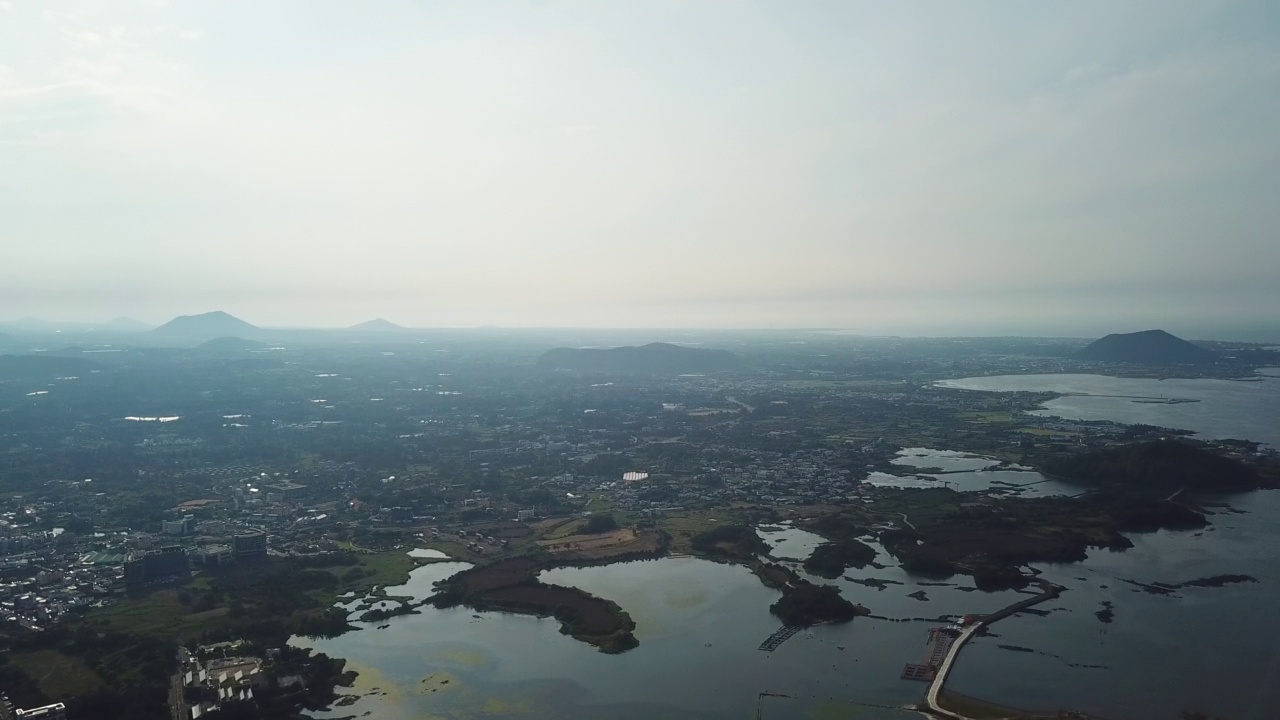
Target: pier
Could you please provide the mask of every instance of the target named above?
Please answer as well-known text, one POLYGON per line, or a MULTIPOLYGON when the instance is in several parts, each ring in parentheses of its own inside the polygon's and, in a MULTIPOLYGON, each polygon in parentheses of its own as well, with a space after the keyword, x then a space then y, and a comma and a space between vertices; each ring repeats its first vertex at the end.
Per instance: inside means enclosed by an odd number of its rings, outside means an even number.
POLYGON ((803 628, 799 626, 789 625, 784 625, 776 631, 770 636, 759 646, 759 650, 769 652, 776 650, 780 645, 801 631, 803 628))

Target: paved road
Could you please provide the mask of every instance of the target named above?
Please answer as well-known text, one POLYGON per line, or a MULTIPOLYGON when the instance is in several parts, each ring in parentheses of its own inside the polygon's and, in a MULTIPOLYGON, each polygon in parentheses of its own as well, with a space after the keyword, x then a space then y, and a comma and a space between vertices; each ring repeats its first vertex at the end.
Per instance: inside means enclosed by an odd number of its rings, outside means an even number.
POLYGON ((182 681, 182 673, 171 676, 170 687, 170 702, 171 716, 172 720, 188 720, 189 715, 184 700, 182 681))
POLYGON ((946 678, 960 650, 967 641, 983 627, 984 623, 975 623, 963 630, 959 636, 952 644, 929 689, 927 696, 927 704, 931 712, 944 717, 955 718, 962 720, 968 720, 966 716, 943 709, 938 702, 938 696, 945 684, 946 678))
POLYGON ((967 716, 942 709, 938 702, 938 697, 955 660, 966 642, 975 634, 989 625, 1034 605, 1058 597, 1063 588, 1041 579, 1034 580, 1041 588, 1042 592, 1034 597, 1019 601, 982 619, 965 628, 952 644, 929 689, 927 696, 927 705, 930 712, 942 717, 964 720, 972 720, 967 716))

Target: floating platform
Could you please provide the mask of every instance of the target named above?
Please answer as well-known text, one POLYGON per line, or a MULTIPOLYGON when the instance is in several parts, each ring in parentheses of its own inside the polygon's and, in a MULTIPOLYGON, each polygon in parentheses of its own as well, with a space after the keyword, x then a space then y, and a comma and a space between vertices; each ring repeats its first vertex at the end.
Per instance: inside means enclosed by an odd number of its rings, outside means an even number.
POLYGON ((947 628, 931 627, 929 631, 929 638, 927 642, 925 656, 922 663, 910 663, 905 666, 900 676, 904 679, 931 682, 935 679, 938 671, 956 637, 955 633, 947 628))
POLYGON ((794 626, 784 625, 776 631, 759 646, 759 650, 769 652, 776 650, 781 644, 795 635, 800 632, 803 628, 799 626, 794 626))
POLYGON ((937 668, 933 666, 910 663, 904 667, 901 675, 902 679, 926 682, 932 682, 936 676, 937 668))

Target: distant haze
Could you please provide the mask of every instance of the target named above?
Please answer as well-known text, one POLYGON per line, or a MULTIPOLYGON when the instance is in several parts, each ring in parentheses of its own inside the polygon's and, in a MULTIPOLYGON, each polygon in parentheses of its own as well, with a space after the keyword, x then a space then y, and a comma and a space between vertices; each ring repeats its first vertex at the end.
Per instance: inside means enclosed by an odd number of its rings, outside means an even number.
POLYGON ((790 2, 332 2, 324 0, 136 2, 0 0, 0 319, 101 320, 127 315, 154 324, 219 308, 258 325, 348 326, 382 316, 406 326, 837 327, 872 333, 1095 335, 1160 327, 1188 338, 1278 339, 1280 240, 1280 2, 1157 1, 1040 3, 790 2))

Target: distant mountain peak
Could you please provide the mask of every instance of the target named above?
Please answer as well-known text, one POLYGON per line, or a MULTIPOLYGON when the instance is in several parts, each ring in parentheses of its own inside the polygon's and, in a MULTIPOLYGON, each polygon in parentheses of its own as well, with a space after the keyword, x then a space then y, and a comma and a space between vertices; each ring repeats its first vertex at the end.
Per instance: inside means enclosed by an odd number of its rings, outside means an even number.
POLYGON ((347 330, 358 331, 371 331, 384 332, 405 331, 407 328, 380 317, 348 327, 347 330))
POLYGON ((230 336, 234 337, 255 334, 259 328, 223 311, 213 311, 195 315, 179 316, 152 331, 156 334, 210 339, 230 336))
POLYGON ((105 325, 110 328, 120 330, 129 330, 144 331, 154 329, 151 325, 127 316, 119 316, 108 321, 105 325))
POLYGON ((664 374, 677 373, 701 373, 737 369, 741 364, 741 358, 728 350, 695 348, 663 342, 654 342, 639 346, 626 346, 607 348, 558 348, 547 351, 539 360, 539 366, 556 369, 635 372, 664 374))
POLYGON ((1087 360, 1155 365, 1201 364, 1214 362, 1218 356, 1214 353, 1160 329, 1153 329, 1130 333, 1110 334, 1090 344, 1077 353, 1077 357, 1087 360))

